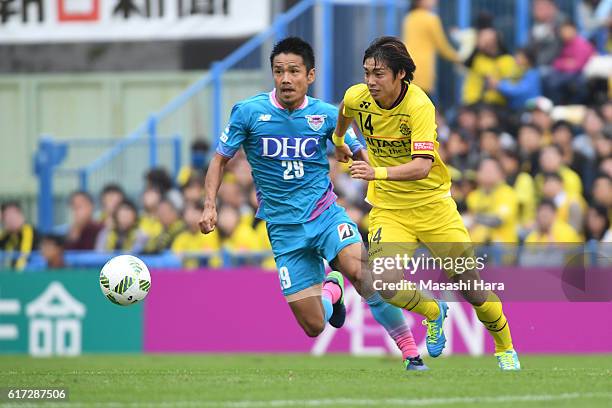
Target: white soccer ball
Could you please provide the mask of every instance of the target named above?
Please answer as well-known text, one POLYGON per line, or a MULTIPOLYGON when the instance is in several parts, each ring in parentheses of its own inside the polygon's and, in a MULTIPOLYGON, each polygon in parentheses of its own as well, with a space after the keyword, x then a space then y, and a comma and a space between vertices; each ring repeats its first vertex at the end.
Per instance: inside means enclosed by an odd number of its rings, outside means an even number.
POLYGON ((110 301, 116 304, 124 306, 130 305, 144 299, 150 290, 151 280, 149 270, 142 260, 132 255, 120 255, 111 259, 105 264, 100 273, 100 286, 103 293, 110 301))

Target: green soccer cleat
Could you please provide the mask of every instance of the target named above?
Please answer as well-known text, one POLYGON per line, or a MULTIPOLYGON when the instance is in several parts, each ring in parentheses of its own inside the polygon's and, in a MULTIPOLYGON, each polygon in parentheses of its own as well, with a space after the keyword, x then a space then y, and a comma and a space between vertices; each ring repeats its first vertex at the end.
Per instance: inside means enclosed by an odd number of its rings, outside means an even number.
POLYGON ((332 271, 326 276, 325 282, 332 282, 340 287, 341 291, 341 296, 336 303, 333 304, 333 311, 332 315, 329 320, 330 325, 336 328, 342 327, 345 321, 346 315, 346 309, 344 303, 344 295, 345 291, 344 282, 344 277, 340 272, 336 271, 332 271))
POLYGON ((496 353, 494 354, 497 359, 498 364, 499 368, 503 371, 517 371, 521 369, 520 361, 519 361, 517 353, 513 350, 508 350, 508 351, 496 353))
POLYGON ((423 325, 427 326, 426 345, 428 352, 431 357, 438 357, 442 352, 446 343, 446 338, 443 329, 443 323, 447 315, 448 305, 443 300, 437 301, 440 311, 439 318, 432 320, 423 320, 423 325))

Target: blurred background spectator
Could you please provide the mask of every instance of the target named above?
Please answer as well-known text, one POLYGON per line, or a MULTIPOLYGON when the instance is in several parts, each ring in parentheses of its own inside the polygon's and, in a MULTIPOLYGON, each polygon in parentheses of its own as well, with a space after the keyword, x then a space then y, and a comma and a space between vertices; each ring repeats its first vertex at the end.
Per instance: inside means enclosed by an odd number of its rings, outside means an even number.
POLYGON ((101 223, 108 227, 113 227, 113 218, 112 216, 119 205, 122 202, 126 199, 123 189, 117 184, 112 183, 104 186, 100 195, 101 212, 99 218, 101 223))
POLYGON ((64 239, 61 235, 53 234, 43 235, 41 242, 41 254, 45 261, 45 267, 49 269, 62 269, 66 267, 64 255, 65 244, 64 239))
POLYGON ((159 203, 157 207, 157 216, 162 227, 162 231, 159 235, 150 237, 145 247, 145 252, 150 253, 160 253, 171 248, 174 239, 185 229, 185 225, 181 217, 181 211, 171 200, 164 198, 159 203))
POLYGON ((21 270, 26 267, 30 253, 35 249, 37 249, 39 236, 36 230, 31 224, 27 223, 19 202, 14 201, 10 201, 2 204, 0 208, 3 229, 0 235, 0 250, 5 252, 4 266, 12 267, 17 270, 21 270))
POLYGON ((517 110, 524 108, 527 102, 532 99, 542 95, 541 78, 540 73, 535 64, 535 53, 531 50, 527 48, 521 48, 515 54, 515 64, 522 74, 514 81, 506 79, 500 80, 491 76, 487 78, 489 88, 496 90, 502 94, 508 103, 508 107, 512 109, 517 110))
POLYGON ((560 11, 553 0, 534 0, 532 4, 532 14, 534 22, 531 31, 528 45, 533 51, 536 56, 537 66, 550 66, 561 50, 562 42, 559 33, 561 24, 566 20, 566 16, 560 11))
POLYGON ((187 201, 183 215, 183 220, 186 226, 185 230, 179 233, 173 241, 171 247, 172 251, 179 255, 182 259, 183 266, 188 269, 194 269, 201 266, 219 267, 221 264, 221 259, 216 253, 221 247, 218 230, 205 235, 200 232, 199 221, 201 215, 204 208, 200 202, 194 201, 187 201), (201 254, 209 255, 203 263, 201 260, 201 254))
POLYGON ((125 200, 118 205, 113 215, 113 221, 112 226, 107 226, 99 233, 96 244, 96 250, 103 252, 140 253, 144 248, 149 238, 139 227, 138 216, 138 211, 135 205, 130 200, 125 200))
POLYGON ((583 241, 572 227, 557 217, 557 212, 555 204, 552 200, 544 199, 539 204, 537 209, 536 224, 535 229, 526 237, 525 242, 534 244, 557 243, 575 243, 583 241))
POLYGON ((579 104, 585 102, 587 92, 586 79, 582 72, 589 60, 595 54, 595 49, 593 45, 578 34, 575 24, 569 21, 565 21, 560 28, 560 37, 563 44, 560 54, 552 61, 552 69, 548 74, 546 78, 545 84, 549 98, 556 104, 579 104))
POLYGON ((466 225, 474 242, 486 244, 493 243, 518 243, 518 202, 513 189, 506 184, 502 167, 496 159, 486 158, 480 162, 477 177, 477 188, 467 196, 467 210, 466 225))
POLYGON ((487 79, 495 81, 514 79, 518 78, 519 74, 518 68, 514 59, 503 43, 499 33, 493 28, 486 28, 478 31, 476 50, 464 63, 468 70, 464 83, 463 94, 463 103, 467 105, 475 104, 481 102, 491 104, 506 105, 506 100, 503 95, 494 89, 487 89, 487 79))
POLYGON ((411 4, 411 9, 404 19, 402 35, 405 45, 414 61, 417 68, 414 74, 413 82, 424 90, 428 95, 433 96, 436 78, 436 58, 437 54, 450 61, 456 63, 460 62, 459 56, 446 37, 440 18, 433 10, 438 4, 438 0, 413 0, 411 4))
POLYGON ((71 220, 65 242, 65 248, 68 250, 90 250, 94 249, 98 234, 103 226, 94 220, 95 203, 93 198, 88 192, 82 191, 75 191, 70 196, 69 202, 71 214, 71 220))

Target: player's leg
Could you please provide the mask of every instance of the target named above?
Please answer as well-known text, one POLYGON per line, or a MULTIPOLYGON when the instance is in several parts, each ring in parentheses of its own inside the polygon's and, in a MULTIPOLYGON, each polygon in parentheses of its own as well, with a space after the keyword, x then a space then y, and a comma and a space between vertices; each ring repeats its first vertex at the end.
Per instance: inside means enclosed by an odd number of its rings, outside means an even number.
POLYGON ((307 335, 311 337, 317 337, 324 329, 326 324, 334 314, 334 304, 339 301, 338 291, 329 290, 329 288, 323 288, 324 264, 320 256, 312 249, 307 248, 276 256, 275 256, 281 287, 284 295, 297 321, 307 335))
MULTIPOLYGON (((412 257, 418 247, 416 234, 412 219, 414 210, 392 210, 373 208, 370 214, 370 262, 377 262, 376 258, 401 257, 412 257)), ((447 304, 443 301, 433 299, 414 287, 407 289, 381 291, 382 296, 390 303, 419 314, 425 317, 424 324, 427 325, 426 346, 430 357, 438 357, 442 352, 446 344, 446 338, 443 331, 443 324, 447 314, 447 304)), ((383 278, 384 282, 391 283, 400 283, 406 279, 404 268, 397 270, 390 270, 385 266, 383 278)))
MULTIPOLYGON (((473 257, 474 253, 470 237, 457 210, 454 200, 449 197, 431 204, 427 206, 426 213, 428 218, 436 220, 436 224, 421 224, 429 227, 418 230, 418 238, 428 246, 434 256, 443 258, 452 257, 473 257)), ((463 298, 472 304, 479 319, 484 325, 494 339, 496 352, 501 368, 506 369, 520 369, 520 364, 513 348, 512 339, 508 322, 503 310, 501 302, 497 295, 491 291, 473 289, 468 291, 462 291, 463 298)), ((453 271, 447 271, 451 280, 455 282, 463 282, 481 280, 477 269, 458 274, 453 271)), ((474 287, 473 283, 470 287, 474 287)))
POLYGON ((321 295, 321 285, 316 285, 285 297, 299 325, 309 337, 316 337, 325 329, 325 324, 332 314, 332 306, 330 302, 325 302, 321 295))
MULTIPOLYGON (((398 255, 404 255, 411 256, 417 247, 416 235, 409 225, 409 220, 403 210, 392 210, 373 208, 369 215, 369 263, 376 265, 377 259, 394 258, 398 255)), ((419 290, 406 288, 399 290, 391 290, 385 289, 378 291, 386 301, 400 308, 417 313, 429 320, 436 319, 440 314, 440 309, 436 300, 426 295, 419 290)), ((389 268, 381 263, 380 268, 373 268, 372 280, 378 279, 385 283, 400 283, 407 279, 402 268, 389 268)))
POLYGON ((375 320, 384 327, 397 344, 402 353, 407 370, 422 370, 426 368, 419 356, 414 338, 401 310, 385 302, 377 292, 372 288, 371 275, 368 268, 367 254, 358 233, 357 227, 340 207, 334 206, 321 219, 322 227, 319 234, 319 247, 325 258, 329 260, 332 268, 340 272, 349 279, 357 291, 366 301, 375 320))
POLYGON ((321 289, 325 271, 323 261, 315 249, 306 247, 307 241, 302 225, 267 225, 268 236, 271 243, 278 272, 281 288, 288 303, 298 322, 308 336, 315 337, 323 331, 325 324, 333 315, 334 308, 333 304, 339 300, 334 298, 335 292, 321 289))

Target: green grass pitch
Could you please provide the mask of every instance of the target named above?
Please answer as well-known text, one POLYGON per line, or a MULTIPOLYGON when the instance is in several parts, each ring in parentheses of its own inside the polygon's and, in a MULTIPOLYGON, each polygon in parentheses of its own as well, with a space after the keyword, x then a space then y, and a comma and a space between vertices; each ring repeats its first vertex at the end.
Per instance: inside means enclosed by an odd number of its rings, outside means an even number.
MULTIPOLYGON (((398 358, 384 357, 353 357, 345 355, 329 355, 321 357, 302 355, 108 355, 39 359, 22 356, 0 356, 0 387, 6 395, 6 387, 68 388, 69 402, 42 404, 51 407, 77 406, 106 408, 133 407, 210 407, 233 408, 296 407, 428 407, 517 407, 612 407, 612 355, 522 355, 524 371, 505 373, 498 371, 493 356, 477 358, 462 356, 425 360, 432 370, 425 372, 404 372, 398 358)), ((31 402, 8 403, 5 398, 0 405, 17 407, 42 406, 31 402)))

